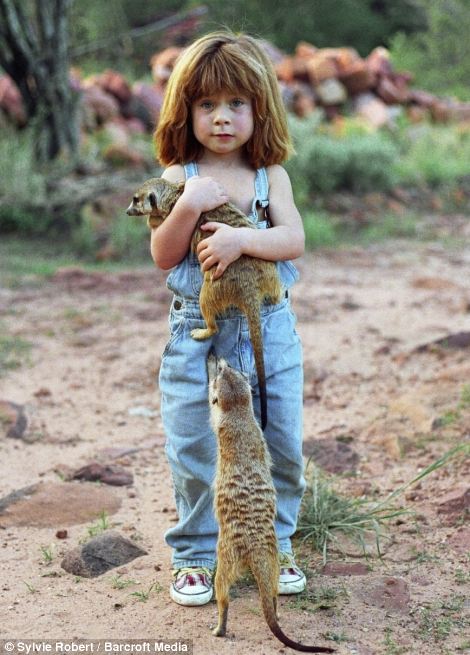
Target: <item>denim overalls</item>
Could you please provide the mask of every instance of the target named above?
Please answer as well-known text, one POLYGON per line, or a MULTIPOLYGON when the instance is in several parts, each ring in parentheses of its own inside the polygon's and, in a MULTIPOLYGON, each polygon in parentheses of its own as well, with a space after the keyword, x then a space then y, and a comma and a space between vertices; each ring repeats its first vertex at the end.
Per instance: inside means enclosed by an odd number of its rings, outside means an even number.
MULTIPOLYGON (((202 278, 197 257, 191 252, 172 270, 166 283, 174 295, 169 317, 170 338, 163 352, 159 376, 161 396, 161 412, 166 438, 165 448, 171 469, 179 522, 165 533, 166 542, 173 548, 173 567, 200 566, 214 568, 218 527, 213 512, 212 486, 215 474, 216 456, 216 438, 210 426, 206 361, 210 347, 231 365, 248 374, 254 391, 253 403, 259 421, 259 396, 253 355, 246 318, 237 309, 229 310, 217 321, 219 332, 208 340, 196 341, 189 336, 192 329, 205 327, 198 301, 202 278)), ((261 311, 263 332, 268 411, 268 423, 264 433, 273 461, 272 475, 277 494, 276 532, 280 551, 291 552, 290 538, 294 532, 304 487, 302 449, 302 405, 303 377, 301 344, 295 329, 296 319, 290 307, 287 290, 299 277, 292 262, 279 262, 277 266, 285 292, 282 301, 276 305, 265 304, 261 311)), ((268 207, 268 183, 266 169, 257 169, 251 218, 259 229, 267 228, 267 221, 258 221, 257 206, 268 207)), ((198 174, 196 163, 184 166, 186 179, 198 174)))

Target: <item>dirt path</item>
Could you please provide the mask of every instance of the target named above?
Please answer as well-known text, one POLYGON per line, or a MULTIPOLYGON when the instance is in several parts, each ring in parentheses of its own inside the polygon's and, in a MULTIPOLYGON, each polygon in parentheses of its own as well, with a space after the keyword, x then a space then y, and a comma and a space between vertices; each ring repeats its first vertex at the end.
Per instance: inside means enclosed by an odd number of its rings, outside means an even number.
MULTIPOLYGON (((58 485, 89 487, 91 483, 60 482, 65 473, 95 460, 120 465, 135 477, 131 487, 100 487, 116 510, 107 520, 122 534, 134 538, 149 554, 95 579, 76 578, 60 568, 63 553, 78 545, 96 521, 97 506, 91 508, 92 517, 79 522, 48 500, 25 519, 25 509, 0 511, 1 627, 1 636, 28 638, 192 639, 195 654, 255 654, 287 652, 270 634, 259 612, 257 593, 248 580, 236 587, 229 617, 229 637, 217 641, 208 630, 216 621, 216 606, 183 609, 169 601, 170 556, 162 535, 176 519, 155 383, 161 353, 167 337, 167 310, 170 298, 161 273, 150 269, 118 274, 63 270, 47 283, 0 289, 2 329, 33 344, 29 362, 0 379, 0 400, 23 405, 29 422, 23 439, 6 438, 5 403, 0 441, 1 464, 0 497, 40 481, 52 495, 58 485), (146 603, 131 593, 145 590, 157 582, 146 603), (121 580, 133 581, 128 587, 115 588, 118 572, 121 580), (47 564, 40 547, 51 553, 52 561, 47 564), (67 529, 67 539, 56 538, 59 529, 67 529)), ((451 334, 470 331, 470 249, 397 243, 388 245, 310 254, 300 262, 302 278, 292 297, 305 352, 305 453, 314 453, 325 469, 342 473, 333 487, 346 495, 383 498, 470 434, 470 368, 469 347, 416 349, 451 334)), ((309 593, 298 600, 283 598, 280 603, 281 623, 289 635, 304 642, 336 644, 339 653, 398 655, 470 652, 469 610, 470 529, 468 523, 470 464, 462 458, 453 461, 406 493, 406 505, 416 513, 391 525, 392 540, 383 559, 360 557, 353 547, 330 553, 330 564, 324 570, 320 554, 299 545, 299 558, 309 575, 309 593), (318 609, 314 589, 332 589, 335 596, 329 609, 318 609)))

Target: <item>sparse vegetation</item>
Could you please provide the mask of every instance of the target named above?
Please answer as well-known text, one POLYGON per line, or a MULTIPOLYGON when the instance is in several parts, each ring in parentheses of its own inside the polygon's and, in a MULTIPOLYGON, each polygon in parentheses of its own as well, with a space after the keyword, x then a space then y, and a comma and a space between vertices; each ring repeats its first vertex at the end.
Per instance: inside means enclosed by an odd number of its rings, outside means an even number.
POLYGON ((18 336, 8 334, 2 324, 0 324, 0 377, 10 370, 17 369, 23 364, 28 362, 32 344, 26 340, 18 336))
POLYGON ((447 464, 450 458, 470 453, 470 444, 461 444, 448 452, 426 468, 409 482, 398 488, 383 501, 371 503, 366 499, 358 498, 346 498, 335 493, 329 481, 314 467, 308 481, 297 529, 297 533, 303 540, 311 543, 315 549, 322 553, 323 561, 327 561, 328 550, 332 544, 341 549, 340 535, 350 538, 358 544, 366 555, 366 538, 372 535, 375 540, 377 554, 381 554, 380 543, 385 537, 384 527, 392 520, 409 513, 408 509, 394 505, 396 500, 406 489, 447 464))
POLYGON ((100 514, 99 518, 96 523, 92 525, 87 527, 88 539, 95 537, 101 534, 110 528, 109 517, 104 509, 100 514))

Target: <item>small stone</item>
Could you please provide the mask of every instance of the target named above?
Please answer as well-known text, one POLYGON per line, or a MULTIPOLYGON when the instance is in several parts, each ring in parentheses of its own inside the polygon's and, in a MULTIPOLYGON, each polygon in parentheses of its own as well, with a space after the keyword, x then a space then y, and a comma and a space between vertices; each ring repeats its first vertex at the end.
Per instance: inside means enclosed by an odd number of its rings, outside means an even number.
POLYGON ((71 574, 89 578, 98 576, 112 569, 123 565, 136 558, 147 554, 147 552, 140 548, 134 543, 114 531, 108 531, 92 539, 87 543, 68 552, 61 563, 61 567, 71 574))
POLYGON ((75 471, 72 475, 72 479, 91 481, 99 481, 114 486, 122 486, 131 485, 133 482, 133 475, 122 467, 117 465, 102 465, 97 462, 93 462, 75 471))
POLYGON ((339 576, 356 575, 366 575, 370 573, 369 567, 360 562, 329 562, 323 566, 321 574, 335 577, 339 576))
POLYGON ((0 400, 0 425, 3 429, 6 437, 19 439, 23 438, 28 425, 28 421, 25 412, 24 406, 8 401, 0 400))

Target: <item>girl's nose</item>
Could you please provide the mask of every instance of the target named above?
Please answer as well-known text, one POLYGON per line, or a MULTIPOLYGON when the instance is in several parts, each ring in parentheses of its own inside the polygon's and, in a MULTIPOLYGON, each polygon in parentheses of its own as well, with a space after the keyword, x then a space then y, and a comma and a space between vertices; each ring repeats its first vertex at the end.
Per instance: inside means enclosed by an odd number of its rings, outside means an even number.
POLYGON ((216 111, 214 115, 214 122, 217 124, 226 124, 230 122, 229 114, 227 108, 222 106, 218 106, 216 111))

